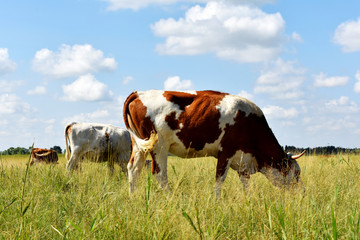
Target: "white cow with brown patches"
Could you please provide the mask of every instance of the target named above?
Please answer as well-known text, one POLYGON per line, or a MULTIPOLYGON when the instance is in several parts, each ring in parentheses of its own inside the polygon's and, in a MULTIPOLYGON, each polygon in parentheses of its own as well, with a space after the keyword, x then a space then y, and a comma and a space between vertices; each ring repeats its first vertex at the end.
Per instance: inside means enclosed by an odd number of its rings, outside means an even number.
POLYGON ((248 187, 250 175, 259 172, 263 173, 272 183, 278 186, 301 185, 300 168, 295 159, 299 158, 302 154, 295 156, 285 153, 269 127, 261 109, 252 102, 241 97, 214 91, 202 91, 184 92, 149 90, 150 91, 132 92, 124 103, 123 114, 126 127, 130 130, 135 141, 131 158, 128 166, 130 193, 134 192, 137 177, 144 165, 147 152, 152 156, 152 172, 156 177, 162 188, 168 188, 167 169, 167 160, 168 152, 180 157, 193 157, 212 156, 218 159, 216 170, 216 197, 220 196, 221 186, 225 179, 229 167, 237 171, 246 191, 248 187))
POLYGON ((74 122, 67 125, 65 129, 66 155, 65 156, 68 161, 66 170, 71 171, 79 166, 80 161, 84 158, 97 162, 108 162, 110 172, 112 175, 114 168, 114 162, 118 164, 126 172, 126 166, 129 160, 132 148, 131 138, 129 132, 125 129, 105 124, 83 123, 76 123, 74 122))

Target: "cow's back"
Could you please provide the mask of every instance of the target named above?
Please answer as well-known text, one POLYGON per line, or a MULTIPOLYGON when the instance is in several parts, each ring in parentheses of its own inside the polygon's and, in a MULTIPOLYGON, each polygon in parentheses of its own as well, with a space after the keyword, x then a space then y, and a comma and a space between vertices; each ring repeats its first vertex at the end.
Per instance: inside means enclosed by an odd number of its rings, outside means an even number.
POLYGON ((168 144, 169 150, 173 154, 184 157, 193 155, 202 156, 209 155, 217 157, 218 150, 222 148, 221 141, 229 126, 236 125, 235 120, 238 115, 245 117, 251 115, 257 117, 263 117, 262 111, 252 102, 242 97, 214 91, 178 92, 169 91, 149 90, 150 91, 136 92, 129 96, 124 106, 124 119, 126 124, 139 138, 148 139, 152 131, 159 133, 160 137, 168 144))

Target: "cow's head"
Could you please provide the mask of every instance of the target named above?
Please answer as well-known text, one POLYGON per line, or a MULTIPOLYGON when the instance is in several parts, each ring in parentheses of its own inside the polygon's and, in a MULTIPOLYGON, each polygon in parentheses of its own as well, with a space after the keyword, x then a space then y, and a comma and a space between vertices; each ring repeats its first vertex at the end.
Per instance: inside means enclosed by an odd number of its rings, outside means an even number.
POLYGON ((266 168, 263 172, 264 174, 275 186, 288 188, 293 187, 300 187, 303 191, 304 189, 302 181, 300 177, 301 170, 296 160, 302 156, 305 152, 304 150, 301 154, 295 155, 288 153, 286 157, 281 162, 276 163, 272 166, 266 168))

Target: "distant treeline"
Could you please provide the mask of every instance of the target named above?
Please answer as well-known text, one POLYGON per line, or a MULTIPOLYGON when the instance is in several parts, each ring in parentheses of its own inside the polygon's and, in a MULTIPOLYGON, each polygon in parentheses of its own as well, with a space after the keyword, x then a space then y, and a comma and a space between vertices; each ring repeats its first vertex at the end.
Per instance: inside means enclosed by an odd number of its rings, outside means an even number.
MULTIPOLYGON (((30 154, 31 148, 32 147, 26 148, 19 147, 13 148, 15 147, 10 147, 9 149, 2 151, 0 151, 0 155, 21 155, 30 154)), ((51 150, 55 150, 57 153, 61 154, 62 152, 62 150, 60 146, 55 146, 50 148, 51 150)))
POLYGON ((312 155, 316 154, 317 155, 322 155, 341 154, 349 154, 353 153, 360 154, 360 148, 346 148, 331 146, 320 147, 310 148, 299 148, 292 146, 285 146, 285 152, 287 152, 298 153, 303 151, 306 150, 306 153, 312 155))
MULTIPOLYGON (((287 146, 287 144, 284 148, 285 152, 298 153, 303 152, 305 149, 307 154, 315 155, 313 154, 321 155, 342 154, 349 153, 353 153, 360 154, 360 148, 344 148, 332 146, 321 147, 309 148, 298 148, 294 146, 287 146)), ((9 149, 2 151, 0 151, 0 155, 7 155, 26 154, 30 154, 30 151, 31 147, 27 148, 18 147, 14 148, 15 147, 10 147, 9 149)), ((55 150, 55 151, 60 154, 64 152, 63 151, 60 146, 55 146, 50 148, 51 150, 55 150)))

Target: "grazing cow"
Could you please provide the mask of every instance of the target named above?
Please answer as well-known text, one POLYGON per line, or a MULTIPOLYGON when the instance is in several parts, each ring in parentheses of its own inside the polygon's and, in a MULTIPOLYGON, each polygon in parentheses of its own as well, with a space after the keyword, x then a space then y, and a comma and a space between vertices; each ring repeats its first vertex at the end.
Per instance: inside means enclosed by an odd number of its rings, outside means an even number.
POLYGON ((167 162, 168 152, 180 157, 189 157, 212 156, 217 158, 215 192, 217 197, 220 197, 221 186, 225 179, 229 166, 237 172, 246 192, 249 185, 250 175, 260 171, 276 186, 302 185, 300 177, 300 168, 295 159, 300 158, 304 153, 298 155, 286 154, 276 139, 259 107, 252 102, 242 97, 214 91, 195 91, 183 92, 151 90, 134 92, 129 95, 124 104, 123 115, 126 127, 130 130, 135 142, 130 160, 128 164, 129 186, 130 195, 134 190, 136 185, 136 180, 144 165, 146 153, 150 153, 152 160, 152 171, 162 188, 168 188, 167 169, 167 162))
POLYGON ((69 124, 65 127, 66 159, 68 160, 67 169, 69 172, 78 167, 81 159, 86 158, 92 161, 99 162, 108 162, 108 166, 111 174, 113 174, 114 168, 114 161, 122 168, 125 173, 126 169, 126 166, 129 160, 132 148, 132 144, 130 135, 128 131, 111 125, 103 124, 81 123, 76 123, 74 122, 69 124))
POLYGON ((55 165, 58 161, 58 156, 56 151, 47 149, 36 148, 32 148, 31 153, 31 160, 30 165, 32 165, 35 163, 45 162, 46 163, 55 163, 55 165))

